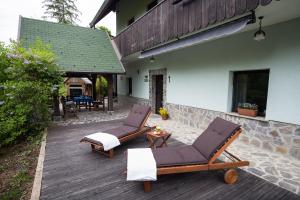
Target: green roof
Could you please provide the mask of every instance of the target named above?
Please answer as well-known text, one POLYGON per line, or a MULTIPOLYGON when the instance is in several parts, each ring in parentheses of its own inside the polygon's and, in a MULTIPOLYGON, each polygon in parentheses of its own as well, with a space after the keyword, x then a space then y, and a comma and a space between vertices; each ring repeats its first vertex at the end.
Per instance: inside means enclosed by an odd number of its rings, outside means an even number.
POLYGON ((39 20, 20 17, 19 34, 19 38, 23 43, 24 47, 28 48, 33 43, 34 43, 38 37, 46 43, 50 43, 56 55, 58 64, 63 72, 78 72, 101 73, 123 73, 125 72, 124 68, 119 59, 112 44, 109 36, 106 32, 101 30, 63 24, 39 20))

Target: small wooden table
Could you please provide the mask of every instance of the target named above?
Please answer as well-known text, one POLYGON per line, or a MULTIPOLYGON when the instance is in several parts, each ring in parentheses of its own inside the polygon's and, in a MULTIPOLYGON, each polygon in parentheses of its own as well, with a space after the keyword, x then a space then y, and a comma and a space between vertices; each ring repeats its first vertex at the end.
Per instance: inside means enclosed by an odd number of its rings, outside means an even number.
POLYGON ((164 146, 167 146, 167 141, 170 137, 171 135, 172 134, 165 131, 162 131, 158 132, 154 130, 155 131, 151 131, 147 133, 147 137, 149 141, 150 142, 149 147, 153 149, 160 148, 164 146), (161 143, 159 144, 157 144, 160 139, 161 141, 161 143))

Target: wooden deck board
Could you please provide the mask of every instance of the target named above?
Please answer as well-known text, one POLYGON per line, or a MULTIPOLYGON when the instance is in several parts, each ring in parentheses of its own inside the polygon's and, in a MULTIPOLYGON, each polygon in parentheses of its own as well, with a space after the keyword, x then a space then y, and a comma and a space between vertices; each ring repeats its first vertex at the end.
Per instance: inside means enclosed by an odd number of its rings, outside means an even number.
MULTIPOLYGON (((144 147, 148 147, 148 142, 145 141, 145 137, 140 137, 123 145, 115 150, 115 158, 111 159, 105 157, 96 152, 92 152, 89 145, 84 143, 79 143, 80 139, 87 134, 111 128, 120 125, 121 121, 106 122, 81 125, 76 125, 65 127, 55 127, 49 128, 46 151, 42 184, 41 199, 128 199, 143 200, 154 199, 158 200, 209 199, 299 199, 299 196, 265 181, 240 169, 239 172, 239 180, 237 184, 232 185, 228 185, 223 182, 223 174, 221 171, 199 172, 160 176, 157 182, 153 182, 153 191, 150 193, 143 193, 142 183, 136 182, 127 182, 124 172, 126 168, 126 157, 124 153, 127 148, 144 147)), ((168 144, 171 146, 182 145, 182 143, 171 138, 168 144)))

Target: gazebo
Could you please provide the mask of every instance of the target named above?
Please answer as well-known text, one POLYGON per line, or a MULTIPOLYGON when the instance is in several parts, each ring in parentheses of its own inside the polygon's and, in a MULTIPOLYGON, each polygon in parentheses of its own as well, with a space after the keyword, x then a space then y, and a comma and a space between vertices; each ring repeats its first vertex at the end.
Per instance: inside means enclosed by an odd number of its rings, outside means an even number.
POLYGON ((51 44, 53 50, 57 57, 57 62, 60 68, 60 70, 64 72, 64 76, 69 77, 84 77, 89 78, 92 82, 93 94, 93 98, 96 98, 96 80, 98 75, 105 77, 108 82, 108 111, 113 111, 113 94, 117 89, 117 82, 116 75, 125 73, 125 69, 120 61, 120 56, 118 50, 106 32, 101 30, 76 26, 45 21, 27 18, 20 16, 19 23, 18 40, 22 42, 23 46, 27 48, 38 39, 41 39, 43 42, 51 44))

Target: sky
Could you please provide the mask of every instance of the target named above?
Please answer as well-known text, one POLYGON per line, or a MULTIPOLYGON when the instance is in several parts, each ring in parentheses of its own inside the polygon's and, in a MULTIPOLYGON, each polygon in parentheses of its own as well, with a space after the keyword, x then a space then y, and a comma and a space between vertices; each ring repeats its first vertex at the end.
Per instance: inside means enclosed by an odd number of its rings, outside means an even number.
MULTIPOLYGON (((41 19, 44 15, 44 8, 42 8, 42 4, 43 0, 0 0, 0 41, 8 43, 10 39, 17 40, 18 27, 19 15, 30 18, 41 19)), ((88 27, 93 18, 102 4, 104 0, 77 0, 76 5, 82 14, 79 16, 80 22, 76 22, 79 26, 88 27)), ((112 35, 115 35, 116 31, 116 18, 115 13, 112 12, 109 14, 96 25, 102 25, 108 27, 112 31, 112 35)), ((46 19, 49 21, 53 21, 53 19, 46 19)))

